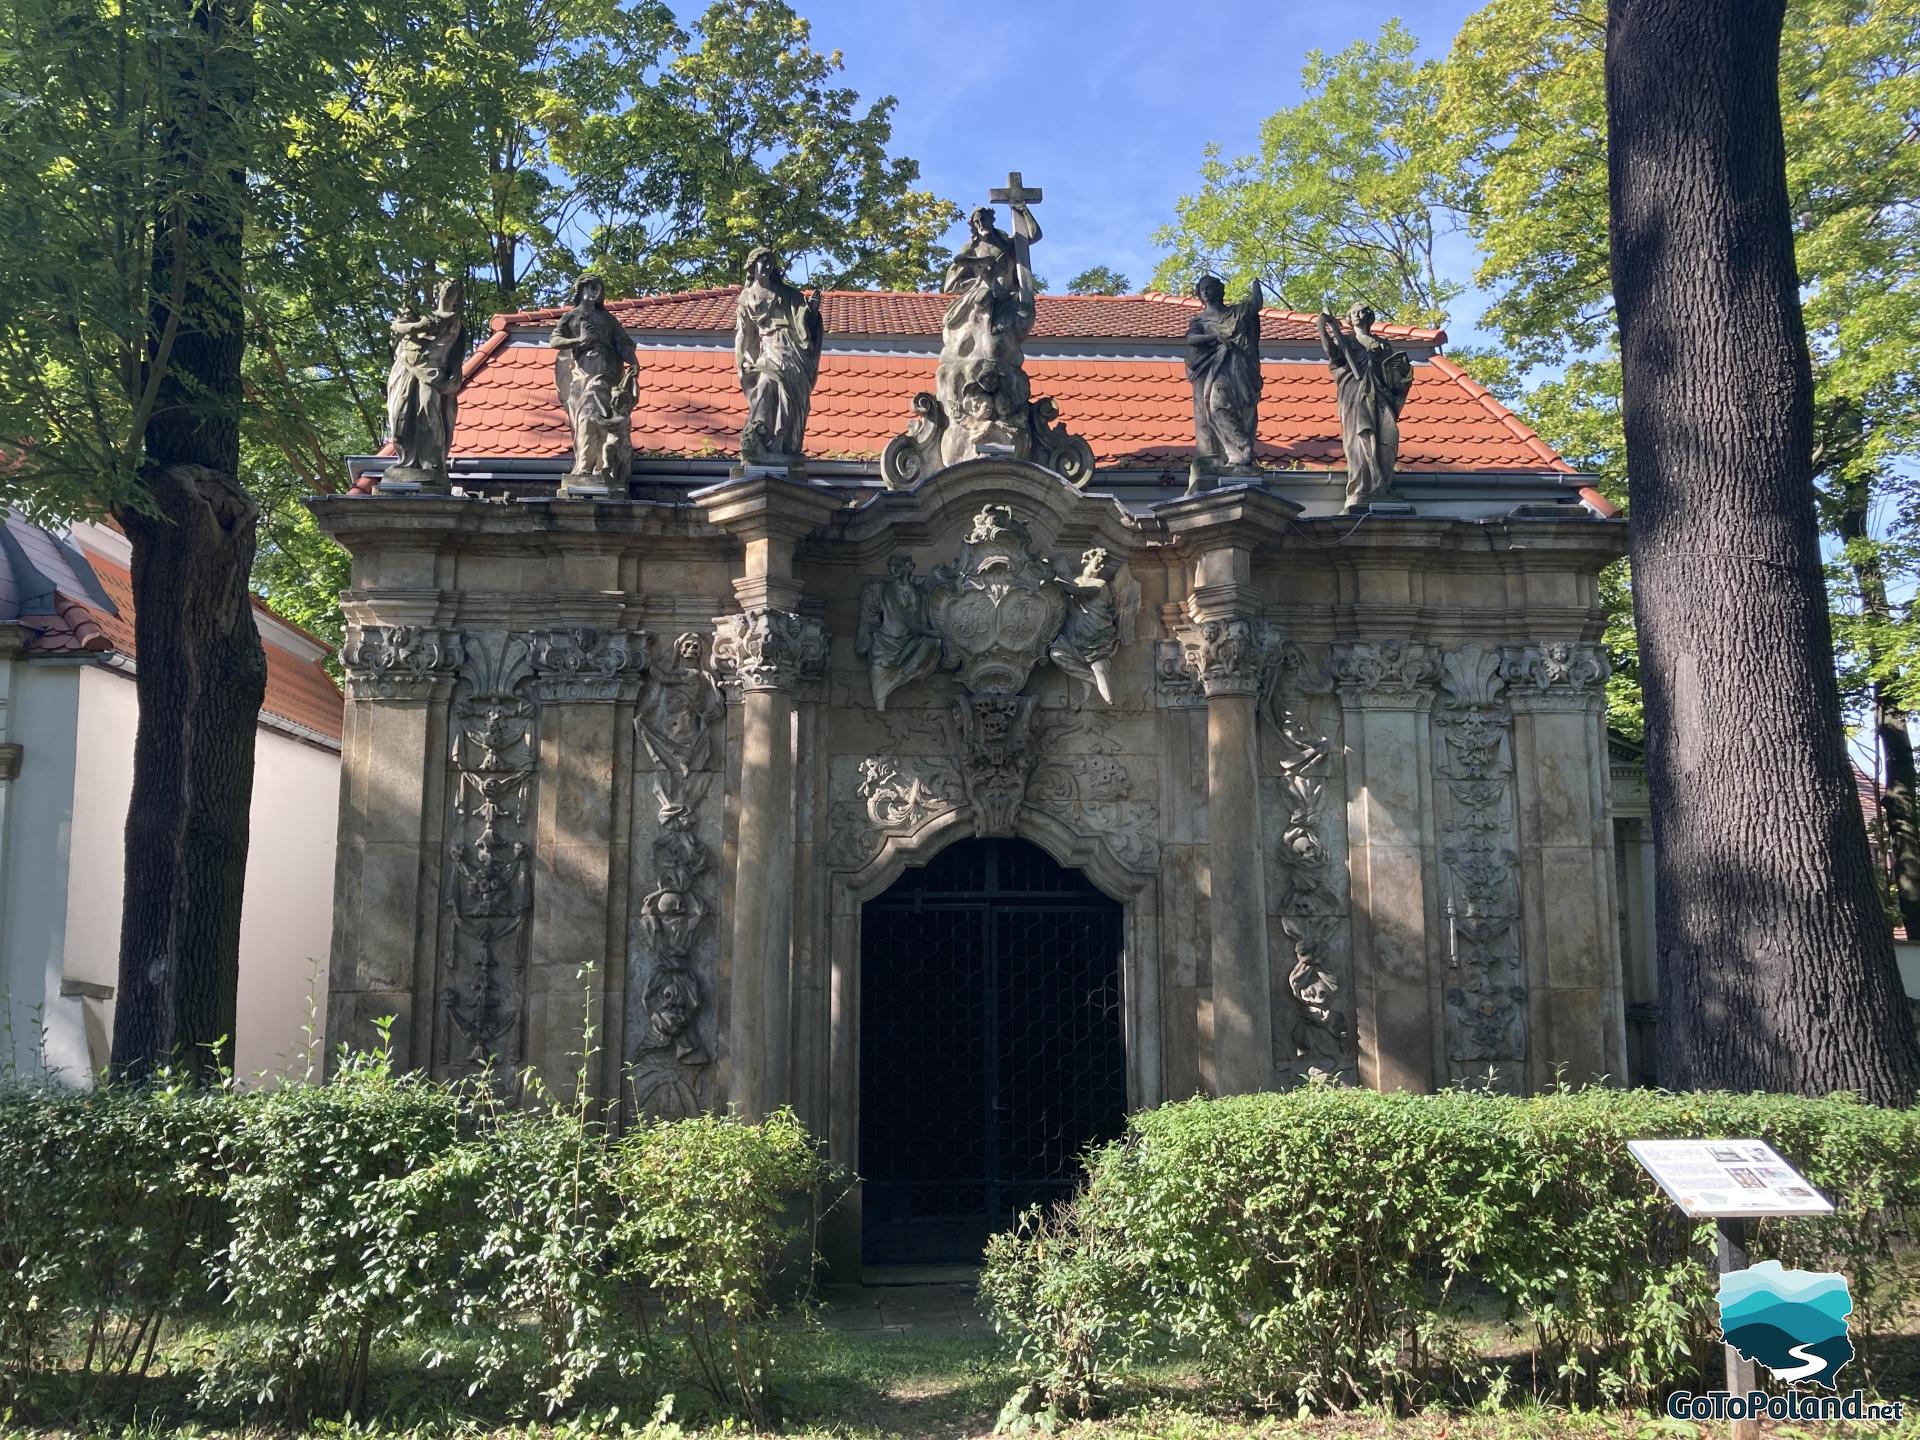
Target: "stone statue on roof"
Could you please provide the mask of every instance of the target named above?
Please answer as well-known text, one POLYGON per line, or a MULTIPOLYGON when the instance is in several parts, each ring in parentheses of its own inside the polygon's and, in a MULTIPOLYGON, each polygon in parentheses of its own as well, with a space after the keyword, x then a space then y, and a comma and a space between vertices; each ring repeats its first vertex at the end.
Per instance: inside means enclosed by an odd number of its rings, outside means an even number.
POLYGON ((463 290, 459 279, 449 279, 440 285, 432 312, 423 318, 409 301, 390 325, 395 347, 386 390, 388 428, 395 455, 380 481, 382 487, 448 490, 449 482, 447 466, 462 385, 467 333, 464 321, 463 290))
POLYGON ((1346 507, 1352 510, 1391 497, 1399 446, 1398 422, 1412 384, 1412 365, 1407 356, 1373 334, 1376 313, 1366 303, 1355 303, 1348 312, 1349 331, 1343 331, 1338 320, 1324 310, 1317 318, 1317 329, 1337 387, 1343 451, 1347 467, 1346 507))
POLYGON ((1189 490, 1203 488, 1223 473, 1254 474, 1254 454, 1261 387, 1260 336, 1263 291, 1256 280, 1242 302, 1226 304, 1224 283, 1217 276, 1205 275, 1193 287, 1202 308, 1191 318, 1187 332, 1185 368, 1192 387, 1197 461, 1189 490))
POLYGON ((605 307, 605 285, 597 276, 585 275, 574 284, 570 308, 555 327, 547 342, 555 351, 555 386, 568 417, 573 447, 573 467, 562 483, 562 494, 604 494, 615 489, 624 491, 631 472, 631 415, 637 399, 637 350, 622 326, 605 307))
POLYGON ((747 278, 736 301, 735 370, 749 407, 741 438, 741 460, 747 464, 792 466, 804 459, 804 439, 812 391, 818 375, 823 336, 819 290, 808 296, 785 278, 782 261, 764 245, 751 251, 746 264, 747 278))
POLYGON ((1024 365, 1023 344, 1034 328, 1037 301, 1029 249, 1042 235, 1029 207, 1042 199, 1041 189, 1025 187, 1019 172, 1011 172, 1007 187, 990 191, 989 199, 1009 206, 1011 233, 1000 228, 993 208, 978 206, 969 216, 969 237, 951 260, 942 286, 948 294, 934 393, 915 397, 917 420, 888 446, 882 460, 883 477, 896 488, 912 484, 937 468, 982 455, 1006 455, 1038 462, 1083 487, 1092 477, 1094 456, 1084 440, 1049 422, 1057 412, 1034 400, 1024 365))

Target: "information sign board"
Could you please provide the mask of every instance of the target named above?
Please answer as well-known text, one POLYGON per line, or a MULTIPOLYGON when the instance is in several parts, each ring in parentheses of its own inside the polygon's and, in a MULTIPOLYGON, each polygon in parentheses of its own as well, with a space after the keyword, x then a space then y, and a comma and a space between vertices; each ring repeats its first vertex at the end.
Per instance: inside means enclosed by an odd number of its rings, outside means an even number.
POLYGON ((1765 1142, 1752 1139, 1717 1140, 1630 1140, 1628 1149, 1665 1192, 1691 1218, 1751 1218, 1830 1215, 1834 1207, 1765 1142))

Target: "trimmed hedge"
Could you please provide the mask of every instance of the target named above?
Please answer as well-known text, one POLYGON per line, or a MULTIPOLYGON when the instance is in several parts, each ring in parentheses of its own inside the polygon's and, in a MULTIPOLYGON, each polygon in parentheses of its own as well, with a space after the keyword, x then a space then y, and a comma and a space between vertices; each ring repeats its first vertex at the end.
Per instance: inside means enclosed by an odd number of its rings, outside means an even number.
POLYGON ((1855 1302, 1851 1331, 1869 1377, 1875 1339, 1920 1290, 1911 1226, 1920 1216, 1920 1115, 1835 1099, 1568 1089, 1529 1100, 1457 1091, 1427 1097, 1312 1086, 1285 1093, 1177 1103, 1133 1117, 1127 1137, 1090 1155, 1087 1178, 1074 1200, 991 1242, 981 1289, 1031 1379, 1021 1406, 1078 1414, 1096 1406, 1112 1381, 1140 1364, 1178 1358, 1197 1363, 1224 1400, 1272 1410, 1497 1398, 1516 1388, 1569 1401, 1646 1404, 1667 1387, 1718 1367, 1712 1223, 1687 1222, 1627 1152, 1630 1138, 1754 1136, 1767 1140, 1836 1203, 1834 1218, 1759 1222, 1750 1243, 1754 1258, 1846 1273, 1855 1302), (1512 1325, 1532 1356, 1497 1365, 1465 1342, 1462 1322, 1492 1311, 1512 1325))
POLYGON ((345 1056, 330 1081, 261 1091, 0 1086, 0 1392, 33 1401, 35 1376, 57 1368, 88 1391, 109 1377, 147 1374, 165 1332, 197 1322, 209 1338, 195 1348, 198 1398, 215 1408, 272 1404, 289 1417, 379 1409, 369 1385, 397 1344, 518 1405, 558 1410, 594 1375, 613 1370, 657 1397, 689 1378, 758 1425, 768 1419, 767 1280, 783 1262, 811 1256, 810 1208, 829 1176, 812 1142, 789 1113, 754 1126, 722 1118, 648 1124, 614 1136, 581 1105, 560 1105, 527 1078, 534 1104, 508 1107, 481 1084, 443 1084, 395 1071, 380 1053, 345 1056))

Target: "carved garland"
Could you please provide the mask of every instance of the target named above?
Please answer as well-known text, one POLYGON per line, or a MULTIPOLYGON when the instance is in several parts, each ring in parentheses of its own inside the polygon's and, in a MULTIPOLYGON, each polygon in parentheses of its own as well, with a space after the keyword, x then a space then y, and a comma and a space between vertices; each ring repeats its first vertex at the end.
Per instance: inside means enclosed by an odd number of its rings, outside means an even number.
POLYGON ((719 1045, 708 1002, 716 977, 705 932, 713 907, 704 893, 712 855, 699 832, 702 803, 708 795, 717 758, 712 729, 726 709, 719 687, 702 662, 703 638, 691 631, 677 638, 671 662, 649 672, 633 727, 642 751, 650 762, 658 825, 651 849, 654 888, 640 901, 637 925, 645 948, 645 981, 640 981, 641 957, 630 959, 629 994, 638 1011, 628 1029, 628 1070, 632 1104, 638 1113, 658 1118, 686 1118, 712 1110, 716 1096, 715 1060, 719 1045))
POLYGON ((1440 838, 1448 960, 1445 1025, 1452 1080, 1485 1083, 1514 1092, 1522 1087, 1528 1050, 1527 987, 1521 954, 1510 708, 1506 701, 1501 651, 1471 644, 1444 653, 1438 678, 1441 700, 1434 713, 1441 814, 1440 838))
POLYGON ((448 916, 435 1050, 442 1071, 463 1075, 491 1067, 502 1080, 522 1060, 527 918, 532 909, 533 803, 539 760, 539 721, 542 704, 610 701, 630 695, 647 664, 646 635, 576 626, 525 632, 426 632, 403 626, 359 632, 350 648, 366 695, 382 699, 428 698, 440 684, 449 688, 449 831, 444 901, 448 916))
POLYGON ((501 1081, 522 1059, 521 1015, 525 975, 525 923, 532 906, 532 792, 538 764, 538 710, 530 695, 534 676, 528 639, 499 631, 463 637, 461 663, 450 712, 451 828, 446 904, 450 912, 437 1043, 441 1070, 458 1075, 492 1069, 501 1081))
POLYGON ((1328 784, 1333 742, 1312 720, 1313 697, 1331 693, 1331 677, 1296 644, 1266 642, 1264 649, 1262 715, 1273 738, 1287 812, 1278 858, 1283 876, 1279 901, 1281 927, 1293 947, 1294 959, 1285 979, 1294 1007, 1293 1024, 1274 1033, 1276 1075, 1287 1083, 1310 1079, 1345 1083, 1352 1081, 1351 1030, 1343 980, 1351 965, 1347 947, 1348 896, 1328 840, 1329 808, 1328 784))

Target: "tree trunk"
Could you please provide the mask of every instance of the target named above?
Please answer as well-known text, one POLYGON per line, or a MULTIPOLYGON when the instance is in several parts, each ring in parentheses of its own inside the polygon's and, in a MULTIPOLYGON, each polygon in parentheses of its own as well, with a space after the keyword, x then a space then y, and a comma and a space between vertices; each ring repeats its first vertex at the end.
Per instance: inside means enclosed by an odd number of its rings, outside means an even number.
MULTIPOLYGON (((1907 713, 1894 699, 1886 685, 1876 678, 1870 681, 1870 696, 1875 734, 1884 767, 1884 784, 1878 801, 1891 864, 1895 897, 1907 939, 1920 941, 1920 817, 1916 817, 1916 766, 1907 713)), ((1852 551, 1848 559, 1863 614, 1869 620, 1867 650, 1870 670, 1877 673, 1883 659, 1881 637, 1893 620, 1884 571, 1877 554, 1852 551)), ((1840 539, 1850 547, 1867 540, 1871 489, 1864 480, 1845 483, 1839 523, 1840 539)))
POLYGON ((1823 1093, 1846 1087, 1878 1103, 1906 1105, 1920 1088, 1920 1047, 1899 981, 1844 741, 1812 491, 1812 379, 1797 291, 1776 81, 1785 0, 1610 0, 1606 62, 1613 283, 1621 330, 1635 610, 1645 688, 1650 791, 1656 848, 1661 1082, 1674 1087, 1823 1093))
POLYGON ((241 246, 246 203, 245 142, 238 120, 251 102, 248 23, 243 0, 182 0, 182 30, 164 60, 171 110, 162 163, 171 194, 155 216, 149 370, 159 369, 155 402, 144 427, 143 508, 123 507, 116 515, 131 540, 139 716, 126 836, 126 869, 112 1063, 116 1075, 138 1082, 175 1060, 204 1084, 231 1063, 255 734, 267 673, 247 589, 258 511, 238 480, 243 314, 241 246))

